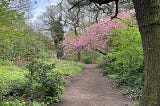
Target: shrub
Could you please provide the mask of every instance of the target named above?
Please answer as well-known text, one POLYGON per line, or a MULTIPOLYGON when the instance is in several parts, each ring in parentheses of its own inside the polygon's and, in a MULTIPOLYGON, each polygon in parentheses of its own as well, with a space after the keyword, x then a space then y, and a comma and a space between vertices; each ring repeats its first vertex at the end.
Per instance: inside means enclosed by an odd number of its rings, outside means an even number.
POLYGON ((11 66, 12 64, 12 62, 7 60, 2 60, 4 61, 0 60, 0 66, 11 66))
POLYGON ((104 68, 104 74, 107 75, 116 75, 117 78, 120 85, 126 86, 130 86, 132 88, 127 90, 127 92, 135 98, 134 96, 139 96, 141 95, 141 91, 143 86, 144 76, 143 72, 144 68, 142 51, 141 38, 137 27, 135 26, 131 26, 133 27, 128 27, 124 29, 118 30, 115 35, 115 33, 112 34, 114 35, 110 37, 111 45, 111 50, 107 55, 105 60, 101 66, 102 67, 104 68), (118 31, 118 35, 116 35, 117 33, 118 31))
MULTIPOLYGON (((48 103, 47 104, 60 101, 60 99, 62 92, 64 88, 64 80, 61 76, 67 75, 68 76, 74 76, 78 74, 82 71, 83 67, 83 64, 78 63, 69 61, 48 59, 44 59, 40 58, 42 59, 34 59, 35 62, 29 64, 25 67, 13 66, 15 65, 8 64, 8 60, 6 65, 0 66, 0 106, 2 106, 1 104, 8 101, 8 104, 16 100, 14 99, 20 100, 24 99, 26 103, 27 106, 35 100, 39 103, 44 102, 44 104, 48 103)), ((36 102, 33 103, 37 104, 36 102)))
POLYGON ((25 106, 25 102, 22 100, 17 100, 16 98, 16 100, 8 102, 6 102, 2 103, 2 106, 25 106))
POLYGON ((7 60, 17 61, 18 60, 29 60, 33 58, 42 58, 47 56, 46 52, 46 48, 45 46, 47 38, 45 37, 40 34, 36 32, 30 27, 26 24, 25 25, 25 21, 23 18, 24 14, 22 14, 14 10, 9 10, 5 8, 3 8, 0 4, 0 12, 1 10, 0 17, 0 27, 2 27, 0 31, 0 59, 7 60), (13 20, 15 21, 10 21, 13 20))
MULTIPOLYGON (((17 99, 13 101, 7 101, 2 103, 0 106, 26 106, 27 103, 23 100, 19 100, 17 99)), ((30 102, 29 105, 30 106, 46 106, 43 102, 41 103, 42 102, 32 101, 34 102, 30 102)))
POLYGON ((64 88, 64 81, 60 74, 57 72, 51 72, 52 68, 56 67, 52 64, 53 65, 47 65, 40 63, 32 63, 27 66, 28 70, 29 68, 29 74, 25 77, 29 80, 30 90, 31 95, 32 93, 31 97, 32 99, 35 98, 40 98, 44 101, 50 103, 56 102, 60 101, 60 97, 64 88))
POLYGON ((7 98, 9 97, 7 96, 12 96, 21 95, 21 93, 24 94, 22 93, 25 89, 25 87, 26 81, 24 75, 25 74, 27 70, 23 69, 24 68, 19 68, 15 66, 2 66, 4 67, 0 67, 0 87, 1 95, 2 99, 7 98))
POLYGON ((86 52, 82 52, 81 54, 82 60, 83 63, 88 64, 92 64, 92 60, 91 55, 94 53, 90 52, 84 51, 86 52))

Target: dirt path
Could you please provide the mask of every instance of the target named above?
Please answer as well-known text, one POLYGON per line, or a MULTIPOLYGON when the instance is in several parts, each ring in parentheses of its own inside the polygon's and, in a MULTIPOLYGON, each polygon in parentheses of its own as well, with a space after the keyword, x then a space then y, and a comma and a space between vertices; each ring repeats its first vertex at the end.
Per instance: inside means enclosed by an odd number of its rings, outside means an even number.
POLYGON ((77 77, 76 80, 69 84, 64 93, 63 96, 62 102, 51 106, 132 106, 130 102, 122 97, 121 94, 116 91, 112 89, 109 79, 105 78, 100 71, 100 69, 96 68, 96 65, 86 65, 86 67, 83 74, 77 77))

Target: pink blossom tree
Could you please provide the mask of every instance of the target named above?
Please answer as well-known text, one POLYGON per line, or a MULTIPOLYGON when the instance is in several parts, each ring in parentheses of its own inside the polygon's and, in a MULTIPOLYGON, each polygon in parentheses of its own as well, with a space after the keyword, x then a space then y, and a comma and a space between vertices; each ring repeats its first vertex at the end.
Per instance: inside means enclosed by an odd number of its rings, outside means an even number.
POLYGON ((119 19, 129 18, 131 13, 133 13, 134 12, 130 11, 125 13, 120 13, 118 17, 120 17, 119 18, 111 20, 110 17, 108 17, 103 21, 99 23, 94 24, 89 27, 85 29, 82 35, 78 37, 67 37, 62 41, 62 45, 64 48, 64 54, 67 55, 72 55, 81 51, 97 51, 102 54, 104 55, 106 54, 107 46, 109 39, 108 41, 109 36, 114 29, 121 28, 125 26, 125 24, 119 19))

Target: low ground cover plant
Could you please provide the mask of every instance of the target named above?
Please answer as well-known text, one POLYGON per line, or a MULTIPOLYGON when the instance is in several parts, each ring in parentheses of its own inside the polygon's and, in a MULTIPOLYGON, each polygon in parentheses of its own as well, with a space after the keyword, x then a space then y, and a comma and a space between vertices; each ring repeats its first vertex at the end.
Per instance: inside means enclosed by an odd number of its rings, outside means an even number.
POLYGON ((63 76, 67 75, 68 76, 74 76, 82 72, 83 68, 83 64, 72 62, 60 60, 48 59, 39 59, 37 60, 28 64, 29 65, 23 66, 16 66, 10 61, 0 61, 0 102, 2 106, 8 106, 12 105, 19 106, 23 106, 31 104, 37 106, 59 102, 61 99, 61 95, 65 86, 64 80, 63 76), (77 67, 74 66, 76 65, 77 67))

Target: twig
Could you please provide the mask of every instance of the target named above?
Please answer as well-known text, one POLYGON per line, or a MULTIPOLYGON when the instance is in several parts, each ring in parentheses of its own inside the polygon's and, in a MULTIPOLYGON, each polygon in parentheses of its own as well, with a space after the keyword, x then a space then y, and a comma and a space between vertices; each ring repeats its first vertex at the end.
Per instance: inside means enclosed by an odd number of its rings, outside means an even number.
POLYGON ((82 1, 79 1, 72 6, 68 11, 72 10, 72 9, 78 5, 79 7, 79 4, 83 1, 85 0, 80 0, 82 1))
POLYGON ((98 4, 94 2, 95 6, 99 9, 103 11, 103 13, 106 13, 104 9, 97 5, 98 4))

